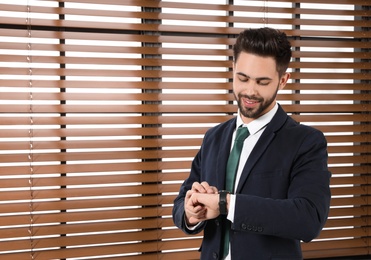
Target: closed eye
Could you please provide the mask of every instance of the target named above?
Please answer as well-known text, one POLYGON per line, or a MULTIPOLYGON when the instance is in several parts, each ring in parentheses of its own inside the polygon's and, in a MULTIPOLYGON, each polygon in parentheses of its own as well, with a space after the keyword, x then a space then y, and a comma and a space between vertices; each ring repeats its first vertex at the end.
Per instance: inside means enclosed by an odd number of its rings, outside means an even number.
POLYGON ((250 79, 248 77, 240 76, 238 76, 239 81, 244 82, 246 82, 250 79))
MULTIPOLYGON (((268 77, 259 77, 255 79, 254 79, 258 85, 265 86, 269 85, 271 83, 272 79, 268 77)), ((247 75, 241 72, 238 72, 236 73, 239 81, 242 82, 248 82, 251 78, 247 75)))
POLYGON ((258 80, 257 83, 259 85, 265 86, 270 84, 270 81, 266 80, 258 80))

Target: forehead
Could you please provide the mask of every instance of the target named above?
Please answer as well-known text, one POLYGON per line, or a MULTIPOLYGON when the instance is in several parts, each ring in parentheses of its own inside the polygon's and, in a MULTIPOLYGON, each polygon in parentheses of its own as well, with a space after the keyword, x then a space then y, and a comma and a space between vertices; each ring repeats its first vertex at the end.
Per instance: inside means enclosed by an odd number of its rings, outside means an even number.
POLYGON ((254 78, 259 77, 272 77, 278 74, 276 66, 276 62, 273 57, 265 57, 256 55, 251 53, 241 52, 234 66, 235 73, 241 72, 254 78))

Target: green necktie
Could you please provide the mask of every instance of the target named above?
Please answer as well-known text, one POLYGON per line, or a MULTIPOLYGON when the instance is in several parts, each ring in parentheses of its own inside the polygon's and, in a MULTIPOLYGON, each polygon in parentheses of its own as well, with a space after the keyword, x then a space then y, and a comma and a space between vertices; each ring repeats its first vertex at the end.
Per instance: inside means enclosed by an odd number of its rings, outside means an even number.
POLYGON ((249 131, 248 131, 247 127, 239 127, 237 131, 233 147, 230 153, 227 164, 226 173, 226 180, 225 189, 232 193, 233 193, 234 189, 235 179, 237 170, 239 163, 240 156, 242 149, 244 141, 249 135, 249 131))
MULTIPOLYGON (((227 164, 226 171, 226 180, 225 189, 232 193, 233 193, 234 189, 235 179, 239 162, 240 157, 244 141, 249 135, 249 131, 248 131, 247 127, 239 127, 237 131, 233 147, 230 153, 227 164)), ((223 255, 223 260, 227 256, 229 249, 229 237, 230 225, 229 221, 226 221, 225 226, 224 244, 223 255)))

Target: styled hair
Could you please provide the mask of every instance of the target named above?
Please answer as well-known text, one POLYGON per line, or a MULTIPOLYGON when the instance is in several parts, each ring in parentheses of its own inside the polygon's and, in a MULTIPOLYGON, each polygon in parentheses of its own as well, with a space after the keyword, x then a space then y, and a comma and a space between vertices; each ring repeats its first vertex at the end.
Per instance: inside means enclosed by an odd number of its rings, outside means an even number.
POLYGON ((275 29, 267 27, 256 29, 247 29, 241 32, 237 38, 235 45, 233 47, 234 62, 236 62, 241 52, 244 52, 264 57, 272 57, 276 62, 276 69, 281 77, 286 71, 289 65, 292 53, 291 52, 291 45, 287 38, 285 33, 275 29))

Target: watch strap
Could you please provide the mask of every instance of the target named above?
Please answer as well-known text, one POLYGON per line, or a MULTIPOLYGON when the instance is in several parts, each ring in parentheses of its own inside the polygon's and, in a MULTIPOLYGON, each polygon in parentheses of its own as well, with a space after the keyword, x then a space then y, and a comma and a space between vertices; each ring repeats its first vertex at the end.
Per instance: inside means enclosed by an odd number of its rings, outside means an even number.
POLYGON ((220 191, 219 192, 219 210, 221 215, 226 215, 228 214, 227 205, 227 194, 231 193, 230 192, 226 190, 222 190, 220 191))

